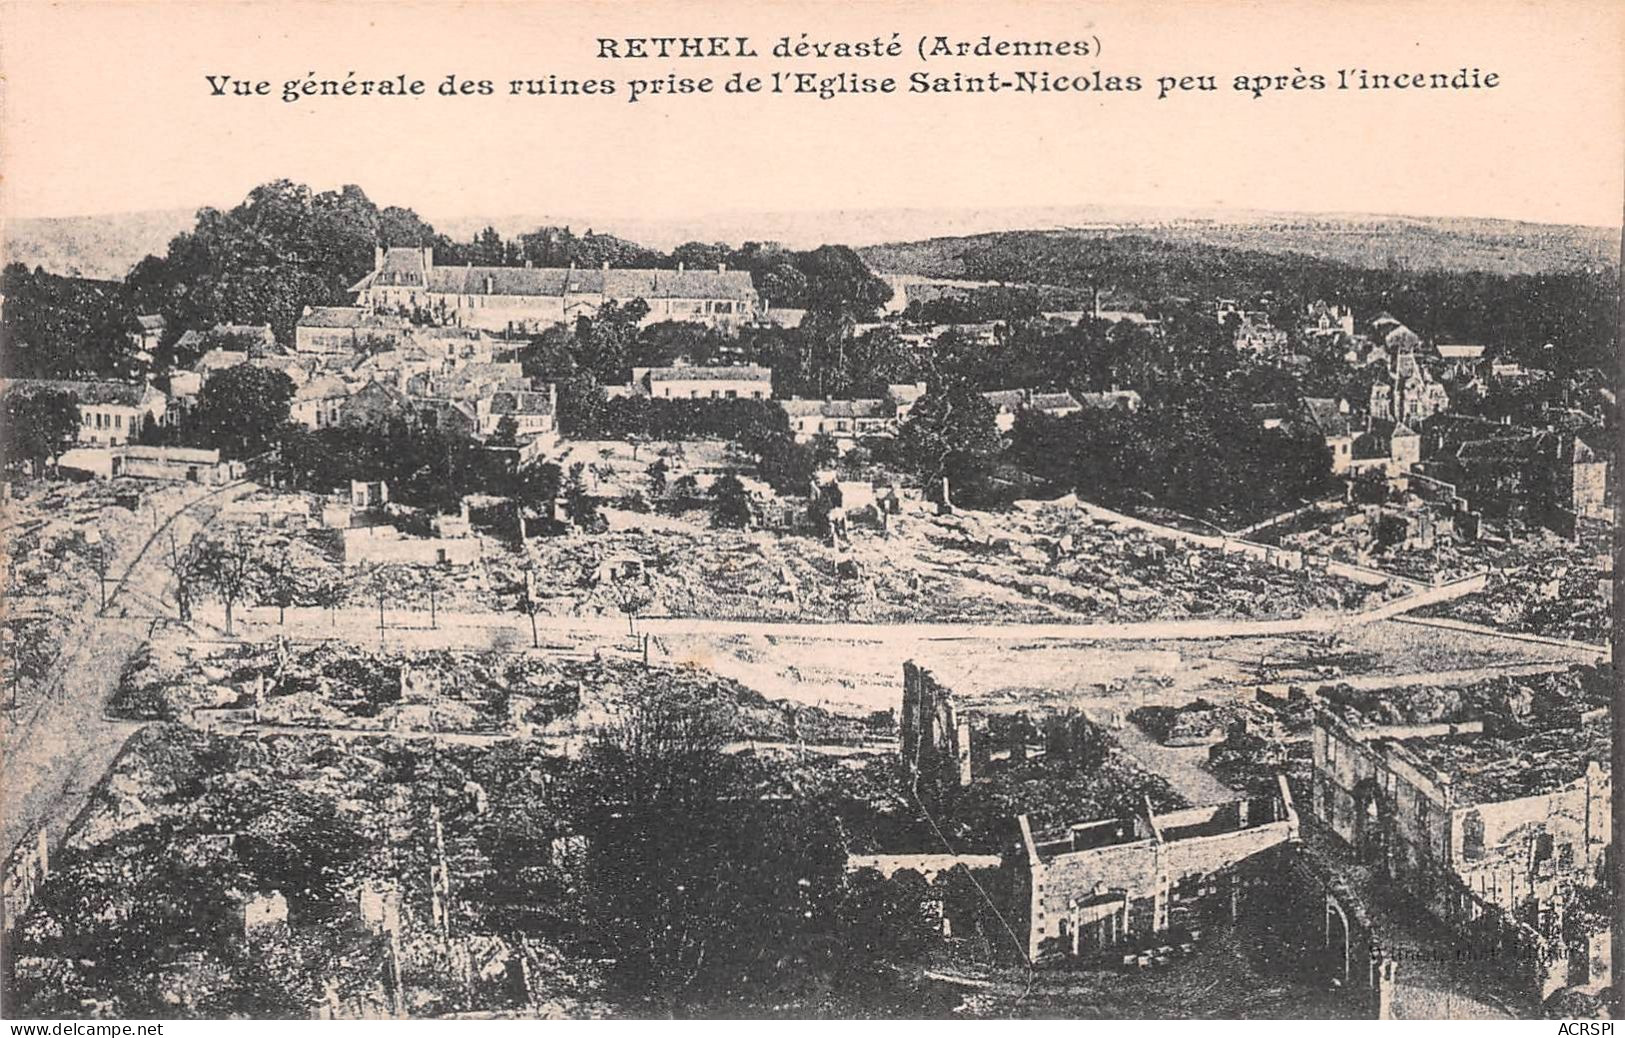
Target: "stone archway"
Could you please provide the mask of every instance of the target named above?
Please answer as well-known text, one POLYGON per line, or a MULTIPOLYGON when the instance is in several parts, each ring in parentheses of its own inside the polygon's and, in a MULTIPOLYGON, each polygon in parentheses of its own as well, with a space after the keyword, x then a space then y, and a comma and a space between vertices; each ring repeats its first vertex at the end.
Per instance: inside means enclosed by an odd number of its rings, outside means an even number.
POLYGON ((1326 897, 1325 924, 1325 947, 1328 963, 1336 983, 1340 986, 1346 986, 1350 978, 1350 956, 1351 936, 1348 918, 1342 907, 1329 892, 1326 897))

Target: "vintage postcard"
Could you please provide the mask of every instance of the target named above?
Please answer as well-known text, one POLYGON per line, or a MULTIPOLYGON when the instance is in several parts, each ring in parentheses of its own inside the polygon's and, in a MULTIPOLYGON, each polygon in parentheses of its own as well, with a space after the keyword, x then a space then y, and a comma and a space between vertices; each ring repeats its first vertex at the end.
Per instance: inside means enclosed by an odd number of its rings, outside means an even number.
POLYGON ((186 1020, 426 1021, 635 1019, 1536 1020, 1595 1035, 1614 1011, 1620 857, 1612 844, 1621 213, 1625 210, 1625 6, 1607 0, 838 3, 0 0, 0 559, 1 1015, 58 1027, 12 1034, 188 1034, 186 1020))

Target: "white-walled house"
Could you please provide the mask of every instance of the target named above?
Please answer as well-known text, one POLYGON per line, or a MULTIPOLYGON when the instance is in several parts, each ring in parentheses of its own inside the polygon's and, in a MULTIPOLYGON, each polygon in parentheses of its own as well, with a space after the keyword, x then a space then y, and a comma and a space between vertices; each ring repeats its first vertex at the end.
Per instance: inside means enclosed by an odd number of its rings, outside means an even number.
POLYGON ((682 366, 632 369, 632 384, 635 390, 655 399, 769 399, 772 392, 772 372, 770 368, 754 365, 706 367, 682 366))
POLYGON ((50 392, 63 392, 76 399, 80 422, 77 439, 80 443, 96 445, 116 445, 129 443, 138 436, 145 421, 162 422, 167 412, 167 396, 149 384, 141 382, 16 379, 0 381, 0 396, 40 394, 50 392))

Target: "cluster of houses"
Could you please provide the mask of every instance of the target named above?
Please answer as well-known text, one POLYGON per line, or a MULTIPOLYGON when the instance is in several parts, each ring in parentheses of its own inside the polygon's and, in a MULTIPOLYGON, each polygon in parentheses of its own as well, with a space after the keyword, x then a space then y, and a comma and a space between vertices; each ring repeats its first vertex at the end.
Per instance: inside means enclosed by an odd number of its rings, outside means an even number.
MULTIPOLYGON (((778 402, 789 420, 790 431, 798 442, 807 442, 820 435, 832 436, 843 453, 864 437, 894 435, 926 391, 925 383, 891 384, 883 397, 848 399, 810 399, 793 397, 778 402)), ((980 395, 994 407, 996 427, 1003 433, 1012 430, 1018 416, 1028 412, 1063 418, 1087 407, 1133 411, 1138 409, 1141 397, 1133 391, 1115 390, 1105 393, 1083 394, 1081 399, 1068 391, 1048 392, 1026 389, 986 391, 980 395)))
MULTIPOLYGON (((1457 513, 1485 519, 1516 518, 1570 537, 1585 523, 1609 518, 1611 452, 1602 440, 1595 412, 1576 407, 1550 414, 1551 423, 1537 428, 1453 414, 1451 397, 1483 392, 1485 382, 1532 377, 1531 370, 1493 359, 1483 345, 1451 343, 1428 344, 1392 314, 1380 313, 1359 332, 1348 308, 1317 301, 1306 310, 1297 340, 1344 349, 1344 359, 1356 373, 1354 391, 1339 397, 1301 397, 1294 408, 1259 404, 1254 413, 1265 428, 1289 426, 1309 430, 1320 437, 1329 451, 1333 476, 1383 478, 1396 490, 1418 492, 1457 513)), ((1256 331, 1268 317, 1221 300, 1220 312, 1238 314, 1238 345, 1249 320, 1256 331)), ((1614 403, 1610 389, 1596 394, 1604 405, 1614 403)))

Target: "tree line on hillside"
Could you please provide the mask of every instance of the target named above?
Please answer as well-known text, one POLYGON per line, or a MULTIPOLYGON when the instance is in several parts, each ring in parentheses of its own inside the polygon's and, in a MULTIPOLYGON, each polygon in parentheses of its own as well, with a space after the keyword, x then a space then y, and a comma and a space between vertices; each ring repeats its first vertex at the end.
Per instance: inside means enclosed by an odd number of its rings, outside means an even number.
POLYGON ((1617 266, 1602 266, 1586 271, 1504 276, 1495 273, 1363 268, 1300 253, 1271 253, 1188 242, 1175 243, 1142 236, 1044 232, 1006 232, 965 238, 944 244, 960 262, 964 277, 980 280, 1126 290, 1148 300, 1270 297, 1272 314, 1287 328, 1307 304, 1321 298, 1350 305, 1362 321, 1388 310, 1427 340, 1478 342, 1507 349, 1526 363, 1563 372, 1586 368, 1614 368, 1621 281, 1617 266))
POLYGON ((3 324, 0 328, 0 375, 9 378, 70 379, 88 377, 124 378, 138 375, 144 365, 128 335, 137 310, 127 284, 61 276, 11 263, 0 274, 0 296, 4 297, 3 324))

